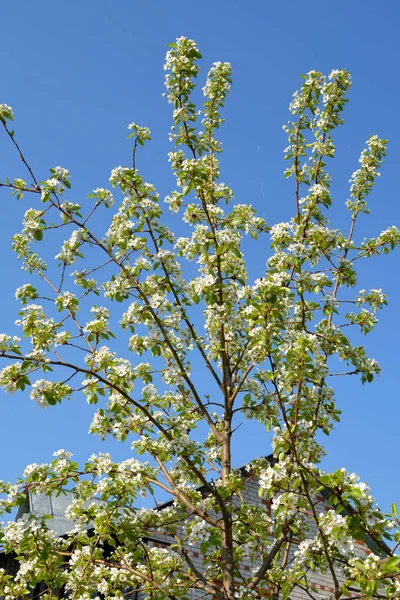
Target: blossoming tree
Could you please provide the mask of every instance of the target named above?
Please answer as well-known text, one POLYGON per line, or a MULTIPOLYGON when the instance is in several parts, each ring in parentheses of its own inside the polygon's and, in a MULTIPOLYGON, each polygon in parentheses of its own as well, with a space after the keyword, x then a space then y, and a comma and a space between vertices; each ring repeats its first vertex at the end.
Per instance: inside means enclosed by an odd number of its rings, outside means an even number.
POLYGON ((221 112, 232 81, 229 63, 215 63, 207 74, 201 111, 193 99, 201 55, 192 39, 180 38, 169 49, 165 63, 167 98, 173 107, 172 150, 169 156, 177 187, 165 200, 176 219, 185 223, 188 235, 177 239, 165 223, 156 188, 144 180, 136 165, 137 149, 151 138, 147 128, 129 124, 133 147, 131 166, 112 169, 109 189, 94 189, 89 210, 63 197, 71 186, 68 170, 55 166, 45 182, 36 177, 11 128, 12 108, 0 104, 0 125, 26 167, 26 179, 1 180, 17 199, 30 194, 36 205, 26 211, 22 231, 13 237, 13 246, 27 274, 27 283, 19 288, 21 338, 0 335, 0 356, 5 362, 0 382, 7 391, 26 390, 43 407, 52 406, 79 392, 95 409, 90 431, 105 438, 110 435, 131 444, 135 458, 115 463, 108 454, 94 455, 81 467, 64 451, 58 451, 50 464, 30 465, 16 485, 1 483, 3 512, 24 502, 27 491, 54 494, 73 488, 75 498, 67 512, 76 527, 58 538, 47 523, 30 518, 8 523, 2 530, 3 550, 16 556, 20 566, 16 576, 0 571, 0 593, 8 598, 21 598, 39 581, 45 582, 46 595, 85 599, 100 595, 116 599, 135 589, 154 598, 179 598, 193 595, 227 599, 269 596, 289 598, 298 590, 314 599, 310 576, 317 570, 330 575, 336 600, 357 589, 363 597, 400 596, 398 580, 400 559, 395 553, 400 539, 395 505, 391 515, 381 514, 364 483, 344 469, 326 475, 318 465, 323 452, 318 433, 328 434, 339 415, 329 378, 339 359, 346 371, 369 383, 380 368, 351 337, 352 328, 369 334, 386 299, 382 290, 355 291, 357 260, 388 252, 400 243, 400 231, 392 226, 375 237, 358 243, 356 227, 359 215, 368 212, 367 200, 385 155, 386 141, 372 135, 361 153, 359 168, 351 176, 348 201, 349 219, 344 231, 330 227, 327 215, 332 201, 326 162, 334 156, 333 132, 341 123, 351 76, 345 71, 333 71, 328 77, 311 70, 289 107, 293 118, 284 128, 288 136, 286 176, 294 180, 294 215, 290 222, 268 226, 249 204, 234 204, 232 190, 220 180, 219 156, 223 149, 217 135, 223 120, 221 112), (231 465, 231 448, 235 441, 235 423, 242 418, 255 419, 273 431, 273 459, 257 459, 243 472, 231 465), (242 241, 247 234, 258 240, 261 249, 272 248, 264 271, 254 283, 247 276, 242 241), (58 251, 56 277, 52 279, 37 248, 69 231, 58 251), (139 495, 157 496, 157 489, 168 493, 174 501, 162 508, 137 509, 139 495), (245 497, 246 477, 259 481, 259 495, 272 503, 272 513, 245 497), (377 551, 362 559, 356 555, 353 541, 371 539, 377 551), (107 209, 111 215, 108 231, 100 234, 96 215, 107 209), (333 509, 320 514, 315 497, 322 493, 333 509), (188 549, 192 543, 200 543, 201 565, 194 561, 188 549), (163 548, 147 543, 151 534, 169 543, 163 548), (122 306, 119 328, 112 322, 122 306), (250 560, 253 570, 243 570, 243 561, 250 560), (120 198, 114 209, 114 193, 120 198))

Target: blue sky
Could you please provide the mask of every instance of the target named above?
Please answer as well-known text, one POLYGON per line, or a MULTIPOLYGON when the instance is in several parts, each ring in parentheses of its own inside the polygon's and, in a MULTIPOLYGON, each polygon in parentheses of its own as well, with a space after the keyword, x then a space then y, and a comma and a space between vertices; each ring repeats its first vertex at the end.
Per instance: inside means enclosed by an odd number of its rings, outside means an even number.
MULTIPOLYGON (((399 80, 398 73, 400 5, 393 0, 382 3, 368 1, 334 2, 209 1, 140 2, 96 0, 28 3, 15 0, 2 6, 0 101, 14 107, 16 135, 40 179, 48 177, 48 168, 59 164, 71 170, 73 187, 69 200, 83 201, 93 188, 106 185, 111 167, 130 161, 126 125, 132 121, 151 127, 153 141, 140 156, 140 167, 163 196, 174 186, 166 156, 169 150, 168 133, 171 122, 170 108, 162 96, 164 75, 162 67, 167 43, 182 35, 195 38, 203 54, 203 76, 214 60, 232 62, 234 84, 225 110, 223 178, 234 190, 237 201, 253 203, 270 224, 290 218, 293 210, 293 182, 283 180, 285 136, 281 127, 289 118, 287 107, 294 90, 301 84, 298 75, 313 69, 329 72, 334 68, 345 68, 352 73, 353 85, 345 112, 345 125, 336 135, 337 157, 332 165, 334 201, 332 220, 338 226, 347 215, 344 204, 349 176, 356 169, 359 154, 367 137, 375 133, 389 139, 388 157, 371 200, 372 215, 361 223, 360 235, 374 235, 392 224, 399 224, 398 175, 400 161, 398 115, 399 80)), ((399 376, 398 357, 399 255, 363 264, 358 287, 381 287, 389 294, 390 305, 381 316, 377 331, 365 341, 370 353, 381 362, 383 374, 368 387, 350 378, 336 384, 338 403, 344 412, 342 422, 328 441, 327 469, 345 466, 368 481, 383 507, 400 497, 398 473, 399 376)), ((121 448, 86 435, 91 410, 80 398, 44 412, 25 396, 1 394, 0 479, 14 479, 28 462, 45 462, 61 446, 72 450, 80 461, 92 452, 109 449, 117 456, 124 452, 121 448)), ((10 238, 18 229, 29 200, 17 203, 2 189, 0 199, 3 209, 0 221, 1 294, 0 331, 17 334, 14 289, 26 281, 10 249, 10 238)), ((234 458, 237 465, 248 462, 255 455, 269 453, 264 438, 243 434, 234 458)), ((0 178, 25 175, 4 137, 0 135, 0 178)), ((259 254, 250 257, 256 273, 259 254)))

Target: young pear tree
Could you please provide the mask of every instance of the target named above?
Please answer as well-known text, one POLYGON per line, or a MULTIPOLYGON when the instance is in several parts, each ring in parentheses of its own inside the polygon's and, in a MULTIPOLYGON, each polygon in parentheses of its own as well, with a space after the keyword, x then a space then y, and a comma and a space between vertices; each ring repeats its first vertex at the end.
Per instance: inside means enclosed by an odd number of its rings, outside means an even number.
POLYGON ((72 488, 75 497, 66 514, 75 526, 61 538, 53 532, 50 521, 30 516, 2 526, 3 552, 13 554, 19 566, 15 575, 0 571, 0 594, 9 599, 24 597, 39 582, 44 582, 43 598, 62 597, 83 600, 95 597, 113 600, 138 591, 155 599, 201 597, 221 599, 275 597, 319 597, 311 584, 314 572, 326 573, 332 582, 331 598, 400 596, 400 558, 395 554, 400 538, 396 513, 385 515, 377 508, 366 484, 344 469, 324 474, 318 464, 324 453, 320 433, 328 434, 340 417, 330 379, 341 360, 344 371, 370 383, 380 368, 352 338, 352 331, 372 332, 378 312, 388 301, 379 289, 357 291, 357 266, 360 260, 391 251, 400 243, 400 231, 394 226, 361 243, 356 226, 359 216, 369 212, 367 201, 386 153, 386 140, 371 136, 361 154, 359 167, 351 176, 347 206, 350 217, 342 230, 330 227, 328 217, 332 200, 326 163, 335 156, 333 133, 343 122, 342 115, 351 82, 347 71, 309 72, 290 105, 291 119, 284 128, 288 136, 286 176, 294 183, 294 217, 288 222, 267 225, 250 204, 234 203, 232 190, 221 180, 219 161, 221 114, 231 83, 231 65, 216 62, 207 74, 200 111, 194 97, 201 55, 193 40, 180 37, 166 55, 166 96, 173 109, 170 161, 177 186, 165 200, 183 237, 176 237, 166 223, 158 194, 137 168, 137 150, 151 138, 148 128, 129 124, 133 148, 129 166, 112 169, 109 189, 96 188, 82 206, 70 193, 70 174, 64 167, 52 167, 48 180, 34 173, 12 127, 13 111, 7 104, 0 105, 0 126, 25 166, 25 177, 0 182, 17 199, 29 196, 35 203, 26 211, 21 232, 13 236, 13 247, 26 273, 26 284, 19 288, 21 338, 0 335, 1 384, 7 392, 30 390, 30 397, 46 408, 80 393, 95 409, 89 432, 131 444, 132 458, 116 463, 108 453, 92 455, 82 467, 61 449, 48 464, 30 464, 16 484, 1 483, 3 512, 24 503, 28 492, 55 495, 72 488), (237 424, 244 419, 257 420, 273 433, 271 458, 258 458, 244 469, 235 469, 230 460, 237 424), (243 247, 244 236, 255 238, 266 259, 265 269, 254 282, 248 278, 243 247), (170 504, 139 509, 141 495, 158 498, 158 491, 170 494, 170 504), (359 557, 354 540, 371 540, 376 551, 359 557), (252 480, 259 488, 260 502, 251 501, 245 491, 252 480), (46 268, 53 245, 64 239, 55 256, 57 267, 46 268), (97 218, 103 210, 110 214, 108 231, 100 231, 104 216, 97 218), (333 510, 320 512, 321 493, 333 510), (190 548, 201 548, 196 561, 190 548))

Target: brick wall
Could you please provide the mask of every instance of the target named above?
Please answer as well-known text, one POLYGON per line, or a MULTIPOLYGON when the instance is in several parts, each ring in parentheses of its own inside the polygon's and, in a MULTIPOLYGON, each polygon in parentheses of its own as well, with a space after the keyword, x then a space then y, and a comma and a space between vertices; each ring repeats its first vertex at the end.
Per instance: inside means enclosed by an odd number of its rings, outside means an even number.
MULTIPOLYGON (((330 598, 334 590, 334 584, 330 573, 322 573, 318 571, 309 574, 309 579, 312 589, 315 593, 316 598, 322 598, 323 596, 330 598)), ((269 502, 259 497, 258 492, 259 487, 257 478, 250 478, 246 477, 245 490, 242 495, 245 503, 262 506, 271 513, 271 508, 269 502)), ((201 572, 204 568, 203 562, 204 557, 200 549, 200 544, 194 544, 186 547, 186 549, 195 567, 201 572)), ((260 566, 251 562, 250 559, 245 559, 240 566, 242 574, 245 578, 249 576, 260 566)), ((322 495, 315 497, 317 512, 319 513, 332 510, 327 501, 322 495)), ((310 596, 303 590, 296 588, 290 593, 290 600, 310 600, 310 596)), ((371 553, 370 548, 363 542, 355 542, 355 551, 358 556, 362 557, 371 553)), ((148 541, 152 545, 163 547, 167 547, 172 540, 160 535, 158 541, 154 540, 148 541)), ((314 537, 317 533, 317 527, 311 516, 308 522, 309 530, 308 537, 314 537)), ((199 591, 193 590, 190 595, 190 598, 205 598, 204 593, 199 591)), ((294 558, 294 553, 297 546, 295 539, 289 554, 289 561, 294 558)), ((359 596, 357 593, 350 593, 348 597, 359 596)), ((341 581, 340 576, 337 577, 341 581)))

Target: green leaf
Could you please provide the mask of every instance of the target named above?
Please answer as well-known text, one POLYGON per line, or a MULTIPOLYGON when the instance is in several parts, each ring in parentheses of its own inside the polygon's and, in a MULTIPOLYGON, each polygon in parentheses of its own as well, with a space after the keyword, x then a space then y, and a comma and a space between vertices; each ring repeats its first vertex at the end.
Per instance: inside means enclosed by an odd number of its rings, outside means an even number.
POLYGON ((291 584, 288 582, 284 582, 281 589, 282 591, 282 600, 287 600, 288 597, 291 590, 291 584))
POLYGON ((48 549, 43 549, 41 553, 40 554, 40 558, 44 561, 46 561, 49 557, 49 553, 48 549))
POLYGON ((393 556, 387 560, 382 562, 380 568, 381 571, 384 572, 397 571, 398 569, 397 568, 400 562, 400 557, 396 556, 393 556))
POLYGON ((361 522, 361 521, 360 517, 356 516, 353 516, 349 518, 347 522, 348 526, 351 531, 355 531, 359 529, 361 522))
POLYGON ((364 495, 362 491, 357 487, 352 487, 350 491, 349 492, 349 496, 356 499, 360 499, 364 497, 364 495))
POLYGON ((218 546, 221 544, 221 537, 216 534, 211 534, 208 541, 210 545, 219 547, 218 546))
POLYGON ((326 474, 319 477, 319 481, 324 484, 329 485, 331 482, 332 478, 330 474, 326 474))

